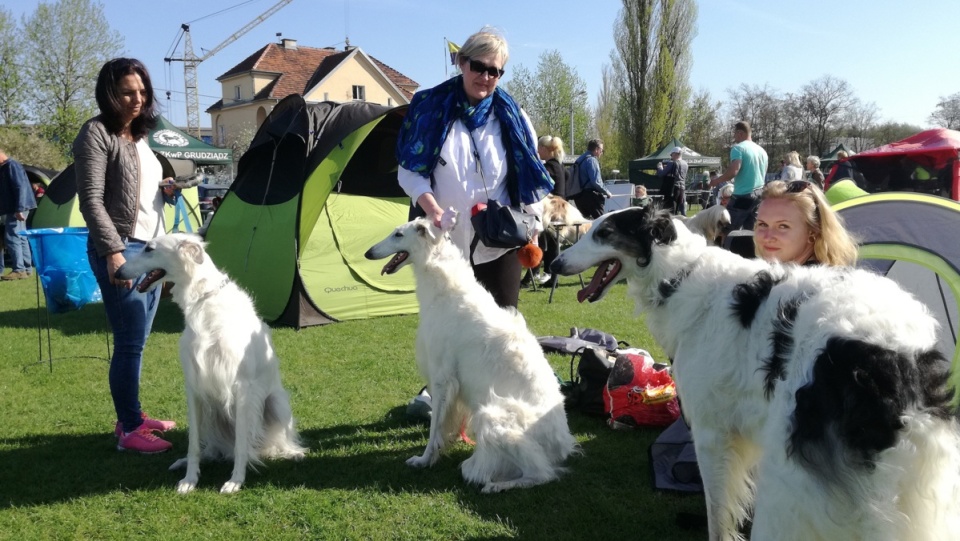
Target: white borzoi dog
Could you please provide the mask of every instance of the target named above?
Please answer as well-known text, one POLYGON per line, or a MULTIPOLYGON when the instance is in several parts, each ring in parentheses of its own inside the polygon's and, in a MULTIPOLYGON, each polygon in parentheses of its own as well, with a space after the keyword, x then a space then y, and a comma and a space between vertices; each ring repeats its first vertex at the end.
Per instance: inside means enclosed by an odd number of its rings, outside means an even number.
POLYGON ((724 227, 728 226, 731 222, 731 217, 726 207, 719 205, 714 205, 697 213, 693 216, 689 218, 682 216, 675 216, 684 221, 686 226, 690 231, 701 235, 707 240, 708 244, 713 244, 723 231, 724 227))
POLYGON ((392 273, 412 262, 417 285, 416 293, 420 308, 420 320, 416 340, 416 358, 418 367, 427 384, 433 402, 428 442, 422 455, 411 457, 406 464, 419 468, 433 466, 445 446, 456 438, 463 424, 476 440, 475 452, 460 465, 465 481, 481 485, 484 494, 537 485, 556 479, 562 471, 561 463, 576 450, 576 443, 569 430, 558 382, 539 344, 517 310, 499 308, 490 293, 478 283, 468 262, 446 234, 427 220, 417 219, 399 227, 385 239, 366 251, 367 259, 379 259, 394 256, 383 268, 383 273, 392 273))
POLYGON ((612 283, 624 277, 655 338, 670 357, 684 414, 689 422, 704 483, 711 540, 738 539, 738 526, 754 508, 751 538, 759 540, 957 540, 960 530, 960 439, 946 384, 949 366, 936 347, 937 324, 925 307, 889 280, 862 270, 772 265, 705 245, 704 239, 665 214, 630 208, 598 219, 589 234, 553 262, 553 271, 570 276, 599 264, 594 281, 578 295, 581 300, 599 301, 612 283))
POLYGON ((160 237, 149 242, 141 255, 130 260, 117 271, 117 277, 128 280, 147 273, 139 288, 143 290, 156 286, 161 279, 173 282, 172 297, 183 311, 186 327, 179 343, 187 396, 189 445, 186 458, 176 461, 169 469, 174 470, 186 466, 186 475, 177 485, 177 492, 188 493, 198 484, 200 460, 234 459, 232 477, 221 487, 221 493, 234 493, 242 487, 248 464, 259 465, 264 458, 302 459, 306 451, 299 442, 287 393, 281 385, 278 358, 274 351, 269 328, 258 318, 250 296, 217 268, 206 253, 199 236, 179 233, 160 237))

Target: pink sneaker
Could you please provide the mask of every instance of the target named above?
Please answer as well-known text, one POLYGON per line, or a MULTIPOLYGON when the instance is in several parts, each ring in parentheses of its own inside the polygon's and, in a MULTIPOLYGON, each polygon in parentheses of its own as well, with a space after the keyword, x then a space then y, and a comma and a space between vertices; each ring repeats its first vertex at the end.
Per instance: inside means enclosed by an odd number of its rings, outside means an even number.
MULTIPOLYGON (((146 413, 142 412, 141 417, 143 421, 139 428, 153 430, 163 432, 170 430, 176 427, 176 423, 173 421, 151 419, 146 413)), ((121 422, 117 421, 115 427, 115 437, 120 438, 122 434, 122 426, 121 422)))
POLYGON ((155 435, 152 430, 141 427, 137 430, 133 432, 121 435, 117 444, 117 449, 122 452, 127 450, 134 451, 144 454, 152 454, 164 452, 172 448, 172 444, 155 435))

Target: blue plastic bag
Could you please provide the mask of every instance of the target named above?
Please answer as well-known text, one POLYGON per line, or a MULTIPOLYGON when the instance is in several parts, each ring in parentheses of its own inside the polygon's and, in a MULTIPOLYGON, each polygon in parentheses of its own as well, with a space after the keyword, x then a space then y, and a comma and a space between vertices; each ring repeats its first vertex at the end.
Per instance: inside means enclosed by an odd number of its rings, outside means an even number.
POLYGON ((42 286, 48 310, 53 313, 60 313, 78 309, 88 303, 102 301, 101 293, 87 256, 87 228, 62 228, 31 229, 20 233, 28 238, 31 248, 34 265, 42 286))

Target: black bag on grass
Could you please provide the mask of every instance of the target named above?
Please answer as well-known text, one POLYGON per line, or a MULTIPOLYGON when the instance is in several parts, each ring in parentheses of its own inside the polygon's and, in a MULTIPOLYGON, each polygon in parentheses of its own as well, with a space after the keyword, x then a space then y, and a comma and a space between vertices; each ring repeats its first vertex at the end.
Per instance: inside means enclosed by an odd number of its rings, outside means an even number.
POLYGON ((568 410, 576 410, 588 415, 605 417, 603 391, 613 366, 613 362, 602 347, 585 347, 571 358, 570 371, 570 380, 560 387, 565 397, 565 405, 568 410), (574 374, 574 365, 576 361, 576 374, 574 374))

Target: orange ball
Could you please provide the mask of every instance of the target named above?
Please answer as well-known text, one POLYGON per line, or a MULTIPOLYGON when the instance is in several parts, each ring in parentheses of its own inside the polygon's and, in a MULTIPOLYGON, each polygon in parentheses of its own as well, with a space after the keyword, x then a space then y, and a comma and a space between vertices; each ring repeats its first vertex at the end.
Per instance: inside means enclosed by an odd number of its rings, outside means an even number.
POLYGON ((535 268, 540 265, 543 255, 542 250, 537 246, 529 242, 518 251, 518 255, 521 265, 526 268, 531 269, 535 268))

